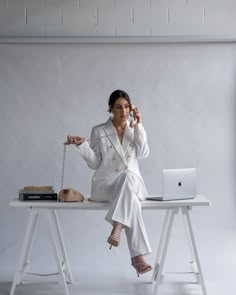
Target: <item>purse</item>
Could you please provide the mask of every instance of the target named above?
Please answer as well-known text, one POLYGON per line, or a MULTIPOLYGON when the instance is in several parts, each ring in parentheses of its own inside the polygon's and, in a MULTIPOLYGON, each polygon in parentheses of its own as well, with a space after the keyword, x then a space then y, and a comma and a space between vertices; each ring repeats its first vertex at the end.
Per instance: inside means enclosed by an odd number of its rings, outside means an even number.
POLYGON ((66 145, 64 144, 63 158, 62 163, 62 167, 61 184, 61 188, 57 196, 57 201, 64 202, 82 202, 84 199, 84 195, 76 189, 70 188, 63 189, 64 179, 65 164, 66 154, 66 145))

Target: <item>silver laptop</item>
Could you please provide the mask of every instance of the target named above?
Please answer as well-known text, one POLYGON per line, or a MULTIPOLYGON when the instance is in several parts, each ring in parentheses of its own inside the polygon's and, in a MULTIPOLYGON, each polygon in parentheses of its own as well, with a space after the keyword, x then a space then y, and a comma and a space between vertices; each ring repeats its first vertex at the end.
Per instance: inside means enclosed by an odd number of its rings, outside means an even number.
POLYGON ((196 173, 196 168, 185 168, 183 169, 166 169, 162 170, 162 196, 155 196, 151 197, 151 196, 146 199, 150 200, 176 200, 191 199, 195 198, 197 194, 196 173))

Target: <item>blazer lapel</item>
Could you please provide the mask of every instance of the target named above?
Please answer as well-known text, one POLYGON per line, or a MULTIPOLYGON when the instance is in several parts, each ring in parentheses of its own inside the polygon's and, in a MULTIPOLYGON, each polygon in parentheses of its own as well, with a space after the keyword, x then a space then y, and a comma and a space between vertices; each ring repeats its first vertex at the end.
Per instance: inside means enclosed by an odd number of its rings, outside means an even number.
POLYGON ((106 134, 112 145, 115 149, 118 154, 123 161, 123 162, 127 164, 124 151, 122 145, 121 145, 117 134, 114 126, 111 120, 111 118, 109 118, 105 125, 104 130, 104 131, 106 134))
POLYGON ((126 152, 130 143, 132 142, 133 138, 133 128, 129 127, 129 122, 127 122, 127 123, 124 134, 122 144, 124 154, 126 154, 126 152))

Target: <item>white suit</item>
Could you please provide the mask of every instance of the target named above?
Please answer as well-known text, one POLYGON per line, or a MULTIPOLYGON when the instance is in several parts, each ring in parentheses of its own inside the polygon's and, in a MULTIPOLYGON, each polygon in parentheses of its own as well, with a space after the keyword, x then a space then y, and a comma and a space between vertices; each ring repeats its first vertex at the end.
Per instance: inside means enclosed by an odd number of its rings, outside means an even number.
POLYGON ((146 133, 142 124, 140 123, 133 128, 129 128, 129 122, 127 122, 121 145, 120 141, 110 117, 107 122, 94 127, 91 134, 91 141, 90 146, 86 141, 77 147, 90 168, 96 170, 93 176, 90 201, 108 201, 112 203, 105 219, 112 224, 114 220, 124 225, 131 257, 147 254, 151 252, 142 217, 141 206, 141 202, 147 195, 147 191, 142 177, 139 170, 138 159, 147 157, 149 153, 149 146, 148 148, 146 133))

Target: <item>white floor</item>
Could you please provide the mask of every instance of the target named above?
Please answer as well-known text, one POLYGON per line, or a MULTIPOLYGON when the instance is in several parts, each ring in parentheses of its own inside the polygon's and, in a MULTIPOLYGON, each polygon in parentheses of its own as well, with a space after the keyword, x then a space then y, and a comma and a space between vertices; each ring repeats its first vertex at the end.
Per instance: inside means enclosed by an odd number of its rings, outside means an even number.
MULTIPOLYGON (((86 258, 87 263, 79 265, 77 269, 72 269, 74 281, 74 285, 68 285, 69 289, 70 295, 80 294, 87 295, 103 295, 107 294, 112 295, 147 295, 153 293, 153 286, 150 282, 152 274, 151 272, 141 276, 138 278, 135 271, 131 266, 128 260, 128 254, 123 255, 122 248, 110 251, 106 249, 104 253, 99 251, 86 258)), ((200 236, 201 240, 198 241, 201 263, 208 295, 235 295, 236 266, 236 232, 234 228, 215 229, 211 226, 206 232, 210 230, 211 234, 207 236, 200 236)), ((191 274, 180 273, 176 274, 177 271, 191 271, 188 262, 188 254, 185 249, 178 246, 178 250, 173 243, 168 250, 165 268, 167 273, 163 282, 160 287, 159 292, 160 295, 198 295, 202 294, 200 286, 196 284, 194 276, 191 274)), ((15 295, 23 295, 64 294, 61 288, 56 282, 55 276, 38 277, 30 275, 26 275, 24 285, 18 285, 16 289, 15 295)), ((14 271, 6 271, 1 265, 0 280, 0 295, 5 295, 9 294, 14 271)), ((151 263, 155 260, 155 253, 148 258, 151 263)), ((34 272, 38 266, 33 266, 34 272)))
MULTIPOLYGON (((80 277, 76 277, 74 285, 68 285, 70 295, 80 294, 87 295, 102 295, 106 294, 113 295, 119 295, 123 294, 130 295, 145 295, 153 293, 153 285, 149 284, 150 276, 147 274, 141 278, 137 278, 124 272, 125 273, 120 273, 113 270, 103 274, 100 272, 97 273, 93 272, 80 274, 80 277)), ((159 290, 159 295, 183 295, 187 294, 196 295, 202 294, 200 287, 194 281, 192 275, 186 276, 178 274, 176 275, 173 274, 166 277, 159 290)), ((222 295, 224 294, 231 295, 235 294, 234 282, 236 273, 235 270, 223 269, 221 274, 219 275, 220 271, 214 273, 205 276, 208 295, 222 295), (232 273, 227 276, 226 271, 232 273)), ((63 292, 59 285, 51 278, 51 283, 47 278, 41 279, 40 283, 38 279, 30 278, 22 285, 18 285, 15 294, 18 295, 24 295, 59 294, 63 294, 63 292)), ((0 294, 3 295, 9 294, 11 285, 9 280, 0 283, 0 294)))

